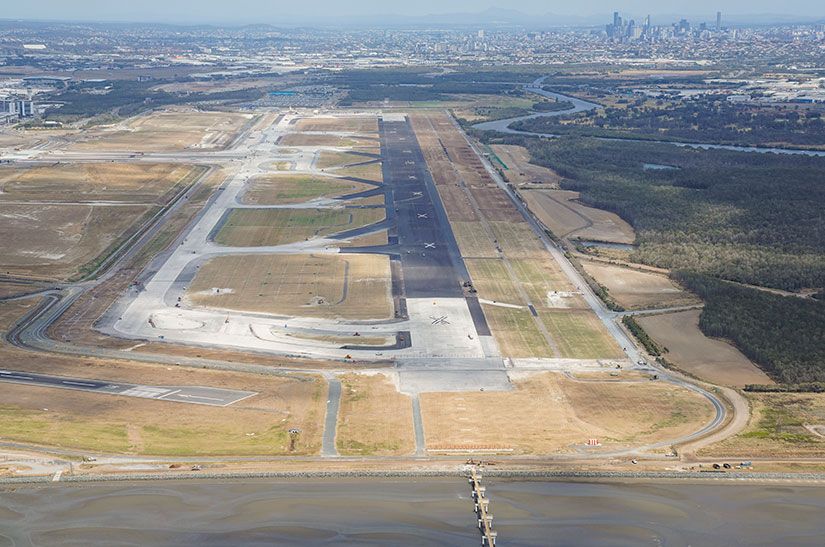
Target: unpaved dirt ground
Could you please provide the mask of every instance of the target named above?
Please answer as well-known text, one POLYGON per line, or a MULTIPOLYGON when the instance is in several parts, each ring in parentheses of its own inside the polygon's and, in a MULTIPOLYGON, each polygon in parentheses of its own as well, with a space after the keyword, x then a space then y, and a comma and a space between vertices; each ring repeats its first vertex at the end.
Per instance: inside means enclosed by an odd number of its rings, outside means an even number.
POLYGON ((142 217, 151 211, 148 205, 104 206, 73 204, 45 205, 39 204, 0 204, 0 273, 45 279, 66 279, 77 273, 81 268, 103 252, 142 217))
POLYGON ((242 199, 245 204, 258 205, 268 205, 302 203, 313 199, 324 198, 331 198, 369 190, 372 186, 350 180, 328 177, 295 174, 271 175, 253 178, 249 183, 248 189, 243 194, 242 199))
POLYGON ((37 305, 40 302, 38 296, 24 300, 8 301, 0 301, 0 334, 6 333, 26 313, 37 305))
POLYGON ((689 310, 675 313, 637 317, 636 320, 655 341, 669 350, 665 355, 666 359, 688 373, 714 384, 733 386, 743 386, 747 384, 773 384, 772 380, 734 347, 726 342, 706 337, 698 327, 700 310, 689 310))
POLYGON ((322 255, 296 254, 292 255, 245 255, 217 257, 202 266, 187 291, 187 300, 194 305, 280 315, 356 319, 379 319, 393 317, 393 309, 390 287, 391 277, 388 257, 384 255, 322 255))
POLYGON ((296 129, 300 131, 316 131, 345 132, 368 133, 378 133, 378 126, 376 118, 372 117, 314 117, 298 120, 295 125, 296 129))
POLYGON ((404 455, 414 452, 414 440, 412 406, 410 398, 398 392, 392 381, 383 374, 372 375, 352 373, 340 377, 342 384, 342 394, 336 438, 336 443, 339 453, 343 455, 404 455))
POLYGON ((497 163, 497 167, 501 168, 508 181, 519 187, 526 185, 533 187, 557 188, 561 177, 553 170, 530 163, 530 156, 528 151, 525 147, 514 145, 492 145, 492 150, 499 157, 506 167, 497 163))
POLYGON ((83 378, 102 379, 152 385, 201 385, 255 391, 260 394, 225 408, 90 393, 78 391, 0 383, 0 438, 22 442, 98 451, 168 455, 314 454, 319 451, 325 404, 326 383, 321 377, 312 375, 271 376, 116 361, 34 354, 4 347, 0 352, 4 366, 11 369, 83 378), (294 451, 290 451, 288 429, 293 427, 301 429, 302 433, 294 451), (133 444, 136 438, 140 438, 140 447, 133 444))
POLYGON ((31 129, 27 130, 23 129, 0 128, 0 149, 5 149, 9 151, 31 148, 51 139, 59 139, 72 135, 74 131, 62 129, 31 129))
POLYGON ((183 108, 177 108, 140 115, 116 126, 86 131, 83 136, 69 146, 68 150, 83 151, 109 151, 148 152, 193 149, 217 150, 226 147, 252 118, 251 114, 224 112, 207 112, 183 108))
POLYGON ((582 260, 581 263, 586 272, 600 284, 607 288, 611 297, 618 303, 629 310, 672 307, 699 304, 701 300, 679 287, 665 275, 652 272, 643 271, 595 261, 582 260))
POLYGON ((372 224, 384 219, 386 212, 382 209, 342 209, 236 209, 231 212, 226 222, 215 238, 219 244, 230 246, 272 246, 302 241, 372 224))
POLYGON ((613 213, 585 206, 577 202, 580 193, 564 190, 521 190, 521 194, 531 210, 539 219, 546 226, 559 238, 572 237, 589 240, 629 244, 635 242, 635 232, 629 224, 613 213))
POLYGON ((74 202, 89 200, 114 201, 163 204, 167 193, 191 173, 193 167, 173 164, 113 163, 94 163, 58 164, 23 168, 0 166, 0 201, 41 201, 74 202))
POLYGON ((379 145, 378 140, 354 136, 341 136, 330 134, 317 134, 291 133, 285 135, 278 140, 278 144, 284 146, 307 147, 343 147, 348 148, 365 149, 362 151, 378 151, 379 145))
POLYGON ((599 448, 586 449, 584 445, 590 437, 598 439, 606 449, 650 443, 680 436, 695 430, 712 417, 712 408, 703 398, 687 390, 663 383, 576 382, 553 372, 514 376, 514 390, 510 392, 426 393, 420 396, 428 450, 463 447, 492 448, 505 452, 509 449, 515 454, 550 454, 591 450, 597 452, 599 448))

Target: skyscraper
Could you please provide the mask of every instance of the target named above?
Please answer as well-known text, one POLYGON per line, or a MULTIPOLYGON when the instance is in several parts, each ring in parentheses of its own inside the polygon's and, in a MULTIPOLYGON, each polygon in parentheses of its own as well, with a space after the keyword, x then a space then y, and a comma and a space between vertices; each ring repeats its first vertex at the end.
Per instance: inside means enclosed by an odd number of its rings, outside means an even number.
POLYGON ((722 16, 721 11, 717 11, 716 18, 716 30, 717 32, 721 31, 721 18, 722 16))

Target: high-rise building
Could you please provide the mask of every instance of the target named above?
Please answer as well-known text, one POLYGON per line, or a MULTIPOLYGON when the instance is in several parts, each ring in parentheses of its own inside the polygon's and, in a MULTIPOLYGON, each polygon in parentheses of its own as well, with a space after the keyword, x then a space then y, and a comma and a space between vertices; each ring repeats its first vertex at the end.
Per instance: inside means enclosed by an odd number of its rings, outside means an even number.
POLYGON ((721 18, 722 16, 721 11, 717 11, 716 18, 716 25, 715 29, 717 32, 721 31, 721 18))

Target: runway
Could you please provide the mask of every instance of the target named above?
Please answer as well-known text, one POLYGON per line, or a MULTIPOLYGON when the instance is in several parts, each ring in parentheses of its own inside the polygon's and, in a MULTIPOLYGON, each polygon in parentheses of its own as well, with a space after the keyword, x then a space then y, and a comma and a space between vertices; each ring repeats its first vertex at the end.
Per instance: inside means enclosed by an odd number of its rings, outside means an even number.
POLYGON ((69 389, 107 394, 203 405, 225 407, 258 394, 254 392, 197 386, 152 386, 78 378, 73 378, 7 370, 0 370, 0 381, 44 387, 69 389))

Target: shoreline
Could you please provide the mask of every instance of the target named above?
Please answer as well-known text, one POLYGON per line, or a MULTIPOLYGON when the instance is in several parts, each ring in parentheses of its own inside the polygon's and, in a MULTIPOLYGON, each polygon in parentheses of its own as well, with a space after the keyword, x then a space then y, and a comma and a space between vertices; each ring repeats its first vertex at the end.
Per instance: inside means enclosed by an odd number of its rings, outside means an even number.
MULTIPOLYGON (((111 483, 155 481, 204 482, 214 481, 265 480, 364 479, 398 479, 465 478, 469 475, 465 469, 444 470, 397 470, 375 471, 366 470, 292 471, 203 473, 193 472, 68 475, 56 481, 49 475, 0 478, 0 489, 22 485, 50 485, 111 483)), ((492 478, 519 481, 535 480, 541 482, 656 482, 666 483, 670 481, 703 484, 707 481, 731 483, 794 483, 821 488, 824 484, 811 484, 811 482, 825 483, 825 473, 789 473, 773 472, 740 474, 728 472, 664 471, 600 471, 495 469, 484 466, 484 476, 492 478)))

